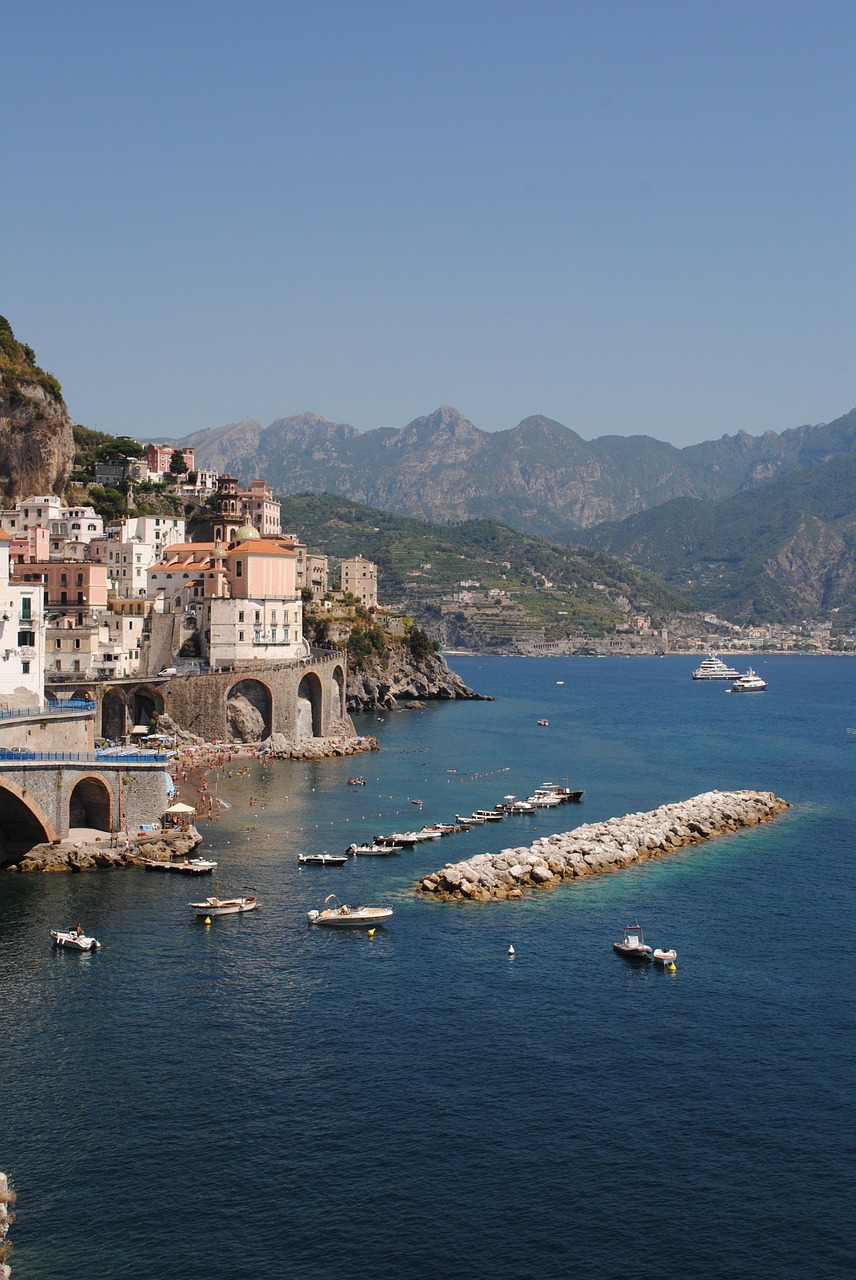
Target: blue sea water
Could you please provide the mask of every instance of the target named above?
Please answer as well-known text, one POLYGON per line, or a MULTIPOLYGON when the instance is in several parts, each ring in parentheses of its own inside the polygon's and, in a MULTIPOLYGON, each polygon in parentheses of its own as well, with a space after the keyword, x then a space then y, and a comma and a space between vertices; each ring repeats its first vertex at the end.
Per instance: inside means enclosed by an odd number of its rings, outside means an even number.
POLYGON ((358 719, 382 749, 355 762, 368 785, 347 787, 355 760, 270 765, 212 784, 232 807, 204 832, 224 893, 255 886, 260 910, 203 927, 186 906, 214 885, 131 870, 82 876, 0 877, 0 1164, 18 1186, 13 1280, 183 1280, 347 1277, 586 1278, 837 1277, 852 1274, 853 892, 856 663, 845 659, 768 657, 755 664, 770 683, 766 694, 741 696, 689 680, 693 659, 452 659, 467 682, 496 699, 358 719), (415 878, 447 861, 722 787, 772 789, 794 805, 780 820, 630 869, 565 885, 515 904, 440 904, 412 893, 415 878), (448 838, 390 858, 351 860, 344 869, 298 868, 297 854, 464 812, 565 776, 585 790, 585 802, 448 838), (304 913, 331 891, 350 901, 393 905, 396 915, 372 937, 310 929, 304 913), (651 943, 678 948, 677 972, 627 966, 610 945, 637 916, 651 943), (53 952, 47 930, 80 921, 104 943, 97 956, 53 952))

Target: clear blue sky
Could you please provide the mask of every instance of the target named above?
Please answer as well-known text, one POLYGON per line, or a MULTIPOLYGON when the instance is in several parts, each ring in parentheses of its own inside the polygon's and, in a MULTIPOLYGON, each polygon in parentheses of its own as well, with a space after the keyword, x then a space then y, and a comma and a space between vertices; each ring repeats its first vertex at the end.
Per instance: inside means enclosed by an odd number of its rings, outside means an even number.
POLYGON ((506 429, 532 413, 553 417, 584 435, 645 433, 680 445, 746 429, 752 434, 833 419, 854 406, 856 4, 851 0, 426 0, 103 0, 5 0, 0 24, 5 108, 0 235, 0 311, 61 382, 73 419, 104 431, 156 439, 257 416, 262 422, 308 409, 362 429, 403 424, 451 402, 483 430, 506 429))

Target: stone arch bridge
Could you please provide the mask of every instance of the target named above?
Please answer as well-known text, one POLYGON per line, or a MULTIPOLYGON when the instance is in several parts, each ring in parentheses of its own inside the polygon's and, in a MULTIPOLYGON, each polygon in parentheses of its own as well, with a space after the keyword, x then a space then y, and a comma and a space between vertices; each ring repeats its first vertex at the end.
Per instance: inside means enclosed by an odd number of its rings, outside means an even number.
POLYGON ((0 865, 12 861, 35 845, 64 839, 72 828, 90 828, 109 834, 134 830, 161 817, 167 805, 166 758, 149 752, 110 758, 71 752, 21 752, 16 760, 13 752, 4 752, 0 764, 0 865))
POLYGON ((354 730, 346 711, 346 657, 342 651, 324 652, 287 664, 257 662, 209 672, 127 678, 101 687, 75 686, 74 695, 97 697, 96 734, 119 742, 136 729, 150 727, 156 718, 167 713, 175 724, 209 742, 226 741, 241 742, 262 741, 276 734, 295 739, 353 734, 354 730))

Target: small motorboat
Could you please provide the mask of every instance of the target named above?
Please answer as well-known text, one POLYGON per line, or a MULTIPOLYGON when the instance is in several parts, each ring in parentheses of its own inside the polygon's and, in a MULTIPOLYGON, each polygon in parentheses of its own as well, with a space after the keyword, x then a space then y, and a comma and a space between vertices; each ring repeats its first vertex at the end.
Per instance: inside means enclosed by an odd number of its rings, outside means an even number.
POLYGON ((101 945, 94 937, 88 936, 82 928, 78 927, 67 931, 51 930, 50 935, 57 947, 82 951, 94 951, 100 949, 101 945))
POLYGON ((502 821, 505 815, 503 811, 478 809, 474 811, 474 817, 478 818, 486 822, 495 822, 502 821))
POLYGON ((170 864, 169 869, 172 871, 182 875, 200 875, 211 874, 217 866, 217 862, 201 858, 193 858, 177 863, 170 864))
POLYGON ((298 863, 305 865, 338 866, 344 865, 348 862, 348 858, 347 854, 338 855, 325 852, 320 853, 306 854, 298 854, 298 863))
POLYGON ((360 927, 373 927, 391 917, 394 913, 392 908, 384 907, 356 907, 345 904, 340 904, 334 895, 328 895, 322 910, 310 910, 307 914, 308 923, 337 928, 360 927))
POLYGON ((455 818, 457 824, 466 827, 473 825, 483 824, 485 819, 475 814, 468 816, 462 816, 456 813, 455 818))
POLYGON ((667 967, 672 965, 676 962, 677 953, 675 949, 664 950, 664 949, 653 949, 652 956, 653 960, 657 963, 667 967))
POLYGON ((549 721, 546 719, 539 719, 537 723, 540 726, 545 727, 549 726, 549 721))
POLYGON ((366 779, 360 775, 356 777, 349 777, 346 783, 350 786, 366 786, 366 779))
POLYGON ((223 899, 219 898, 219 882, 216 883, 214 895, 207 897, 204 901, 188 903, 188 906, 200 917, 218 916, 243 913, 254 910, 257 906, 257 898, 254 894, 250 896, 241 896, 223 899))
MULTIPOLYGON (((346 850, 346 855, 361 856, 382 856, 389 855, 400 852, 403 846, 394 844, 379 844, 372 842, 373 843, 353 844, 349 845, 346 850)), ((344 860, 348 860, 346 856, 344 860)))
POLYGON ((626 959, 648 961, 652 956, 652 948, 644 943, 641 927, 637 924, 623 927, 623 941, 613 943, 613 949, 626 959))

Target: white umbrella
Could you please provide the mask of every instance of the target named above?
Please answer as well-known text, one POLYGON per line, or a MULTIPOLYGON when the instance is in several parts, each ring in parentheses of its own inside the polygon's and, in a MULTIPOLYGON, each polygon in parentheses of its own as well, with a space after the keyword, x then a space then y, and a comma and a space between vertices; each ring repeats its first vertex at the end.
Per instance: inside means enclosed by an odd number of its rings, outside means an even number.
POLYGON ((177 802, 167 808, 165 812, 172 814, 188 814, 195 813, 195 808, 182 802, 177 802))

